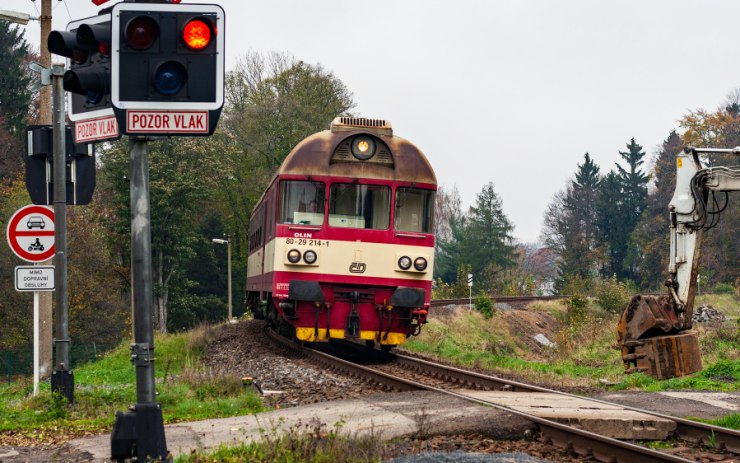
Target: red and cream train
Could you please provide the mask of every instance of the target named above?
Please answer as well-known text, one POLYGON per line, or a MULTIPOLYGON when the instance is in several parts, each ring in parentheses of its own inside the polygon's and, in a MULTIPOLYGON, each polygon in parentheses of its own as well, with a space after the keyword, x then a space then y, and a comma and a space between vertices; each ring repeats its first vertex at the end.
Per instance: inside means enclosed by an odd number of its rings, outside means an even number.
POLYGON ((370 345, 377 343, 386 349, 402 344, 410 336, 418 334, 427 316, 431 293, 434 241, 434 209, 436 177, 425 155, 409 141, 393 135, 391 124, 382 120, 341 117, 332 122, 330 129, 307 137, 290 152, 256 206, 250 220, 250 246, 247 281, 247 304, 258 318, 266 318, 273 323, 293 326, 296 339, 309 342, 326 341, 330 338, 362 339, 370 345))

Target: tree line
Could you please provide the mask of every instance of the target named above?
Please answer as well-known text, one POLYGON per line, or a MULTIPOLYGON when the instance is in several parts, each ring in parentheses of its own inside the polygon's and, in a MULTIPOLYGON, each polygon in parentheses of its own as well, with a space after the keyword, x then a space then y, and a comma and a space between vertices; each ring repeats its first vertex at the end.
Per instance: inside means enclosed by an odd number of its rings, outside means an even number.
MULTIPOLYGON (((609 278, 628 283, 635 291, 661 291, 667 273, 669 254, 669 220, 668 207, 676 186, 676 156, 685 146, 704 147, 734 147, 740 145, 740 93, 733 91, 721 107, 712 112, 701 110, 691 111, 679 120, 680 135, 675 129, 670 132, 648 164, 644 150, 633 138, 626 145, 626 151, 618 151, 623 164, 616 163, 614 168, 604 175, 586 152, 573 177, 553 198, 546 211, 542 235, 545 245, 556 252, 558 260, 555 288, 562 291, 571 283, 579 282, 587 286, 590 281, 609 278)), ((726 207, 715 226, 704 233, 699 272, 704 285, 711 289, 717 285, 740 286, 740 247, 737 242, 740 219, 739 199, 726 194, 720 207, 726 207)), ((715 154, 704 157, 706 165, 736 167, 740 164, 738 157, 728 154, 715 154)))
MULTIPOLYGON (((243 314, 248 246, 248 221, 252 209, 286 155, 304 137, 327 128, 335 116, 355 116, 353 95, 343 82, 320 65, 309 64, 284 53, 261 54, 249 52, 226 75, 224 109, 216 135, 206 138, 177 138, 149 143, 150 183, 155 303, 155 325, 160 332, 183 330, 203 322, 221 321, 227 313, 226 248, 210 241, 228 235, 232 244, 234 314, 243 314)), ((612 277, 632 281, 642 289, 659 284, 667 257, 667 199, 672 193, 673 157, 684 143, 706 146, 735 146, 740 139, 740 121, 736 103, 713 113, 697 110, 682 118, 683 135, 671 133, 648 171, 643 148, 632 139, 621 154, 622 162, 604 176, 587 153, 563 191, 556 194, 544 218, 543 245, 517 242, 492 181, 481 188, 474 205, 464 212, 457 187, 440 186, 437 196, 435 278, 437 295, 467 292, 467 273, 475 274, 475 287, 497 294, 534 294, 552 289, 546 283, 555 281, 554 290, 565 290, 568 280, 612 277)), ((68 240, 70 335, 74 343, 113 344, 130 335, 130 225, 127 139, 97 144, 98 181, 91 205, 68 207, 68 240)), ((32 76, 25 63, 35 58, 18 28, 0 20, 0 156, 0 223, 4 228, 13 212, 29 202, 24 180, 24 128, 35 121, 38 101, 31 89, 32 76)), ((0 318, 0 350, 31 345, 30 295, 15 291, 11 276, 18 261, 6 245, 0 254, 0 318)), ((738 209, 733 204, 720 225, 709 233, 701 271, 712 282, 734 282, 738 275, 738 249, 733 231, 737 229, 738 209)))

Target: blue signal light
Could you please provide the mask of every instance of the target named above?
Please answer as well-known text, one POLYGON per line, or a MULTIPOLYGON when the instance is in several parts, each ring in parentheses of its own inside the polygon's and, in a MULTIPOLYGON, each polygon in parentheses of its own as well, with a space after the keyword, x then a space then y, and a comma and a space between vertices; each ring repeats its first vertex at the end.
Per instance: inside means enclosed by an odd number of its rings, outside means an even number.
POLYGON ((100 103, 103 99, 104 95, 103 93, 90 90, 86 94, 86 103, 90 105, 96 105, 100 103))
POLYGON ((154 88, 160 93, 167 96, 171 96, 177 94, 182 88, 184 86, 187 79, 187 72, 183 65, 175 61, 168 61, 158 66, 154 76, 154 88))

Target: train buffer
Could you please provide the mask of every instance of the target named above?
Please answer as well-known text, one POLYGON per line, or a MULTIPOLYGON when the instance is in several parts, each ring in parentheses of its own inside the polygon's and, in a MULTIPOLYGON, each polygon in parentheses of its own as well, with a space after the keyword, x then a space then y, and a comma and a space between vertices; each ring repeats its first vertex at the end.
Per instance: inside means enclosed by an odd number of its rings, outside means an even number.
POLYGON ((643 440, 665 440, 676 428, 676 423, 671 420, 627 409, 615 404, 600 403, 572 396, 565 396, 552 393, 538 392, 485 391, 477 390, 457 390, 458 393, 553 421, 568 425, 616 439, 643 440))

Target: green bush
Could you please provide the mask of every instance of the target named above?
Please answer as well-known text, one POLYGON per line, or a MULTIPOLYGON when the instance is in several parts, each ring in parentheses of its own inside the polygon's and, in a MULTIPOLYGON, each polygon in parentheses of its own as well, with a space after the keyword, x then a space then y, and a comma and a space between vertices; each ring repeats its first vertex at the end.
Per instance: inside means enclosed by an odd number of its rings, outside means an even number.
POLYGON ((729 360, 721 360, 716 363, 706 368, 701 372, 701 376, 711 379, 718 377, 723 378, 734 378, 735 381, 740 380, 740 363, 729 360))
POLYGON ((617 281, 616 276, 613 276, 609 279, 599 281, 596 285, 595 292, 596 300, 601 307, 608 312, 618 314, 622 312, 629 302, 632 296, 628 287, 625 283, 617 281))
POLYGON ((566 305, 570 311, 577 312, 584 312, 588 304, 588 299, 585 295, 577 294, 572 296, 566 301, 566 305))
POLYGON ((489 319, 492 318, 494 312, 493 307, 493 302, 489 296, 483 292, 480 292, 476 298, 474 304, 475 308, 483 314, 485 318, 489 319))
POLYGON ((562 283, 558 294, 569 295, 581 295, 590 293, 593 285, 593 280, 590 278, 585 278, 576 274, 567 274, 562 277, 562 283))
POLYGON ((713 291, 714 294, 734 294, 735 290, 735 289, 732 284, 726 283, 719 283, 714 286, 713 291))

